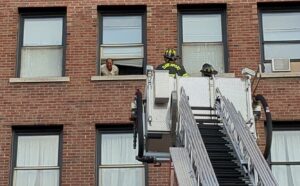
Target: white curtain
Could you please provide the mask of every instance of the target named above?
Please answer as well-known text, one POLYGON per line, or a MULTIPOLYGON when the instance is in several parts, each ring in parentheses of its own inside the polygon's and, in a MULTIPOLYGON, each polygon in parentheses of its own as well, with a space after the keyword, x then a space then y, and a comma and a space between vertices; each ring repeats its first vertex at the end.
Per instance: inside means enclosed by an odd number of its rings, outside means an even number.
POLYGON ((57 77, 62 76, 62 61, 63 51, 62 47, 47 48, 46 46, 45 48, 39 47, 23 47, 22 49, 21 60, 22 60, 21 65, 21 70, 20 77, 57 77))
POLYGON ((283 186, 288 186, 289 184, 288 185, 288 180, 287 173, 288 167, 284 165, 277 165, 275 166, 276 165, 272 166, 272 171, 278 182, 280 186, 282 185, 283 186))
POLYGON ((100 186, 141 186, 145 185, 145 174, 144 169, 145 168, 142 167, 138 168, 101 168, 99 172, 99 180, 100 186))
POLYGON ((14 172, 14 186, 54 186, 59 185, 59 170, 44 170, 46 169, 38 170, 26 170, 26 169, 50 166, 57 167, 58 165, 58 159, 59 135, 49 135, 45 136, 18 136, 16 168, 14 172), (17 169, 22 168, 24 169, 17 169))
MULTIPOLYGON (((299 157, 300 151, 299 145, 300 141, 300 131, 274 131, 273 134, 273 140, 272 144, 271 153, 272 162, 276 163, 277 162, 299 162, 300 160, 300 155, 299 157)), ((279 185, 286 186, 295 186, 300 185, 300 165, 273 165, 272 170, 276 178, 279 183, 279 185)))
POLYGON ((182 48, 182 62, 187 72, 191 74, 199 74, 203 64, 208 63, 212 65, 219 73, 221 73, 225 71, 224 66, 224 60, 223 47, 222 43, 200 43, 196 45, 197 44, 190 45, 184 44, 182 48))
POLYGON ((102 134, 101 143, 101 165, 113 165, 118 166, 113 168, 110 167, 106 168, 99 168, 99 185, 102 186, 143 186, 145 182, 144 169, 143 167, 138 167, 126 168, 127 164, 133 165, 131 164, 141 165, 141 162, 138 162, 135 158, 137 154, 137 150, 133 149, 133 134, 102 134))
POLYGON ((15 175, 14 186, 58 186, 59 184, 59 171, 57 170, 17 170, 16 172, 15 170, 15 175))

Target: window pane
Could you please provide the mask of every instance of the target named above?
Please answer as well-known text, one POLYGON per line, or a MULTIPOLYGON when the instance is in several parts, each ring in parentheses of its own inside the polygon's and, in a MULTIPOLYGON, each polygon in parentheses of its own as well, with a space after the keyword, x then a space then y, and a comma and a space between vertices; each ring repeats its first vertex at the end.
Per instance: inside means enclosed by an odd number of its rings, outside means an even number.
POLYGON ((297 13, 266 13, 262 14, 263 27, 264 41, 274 41, 295 40, 300 40, 300 14, 299 12, 297 13))
POLYGON ((103 58, 138 58, 143 58, 143 46, 133 47, 128 47, 124 46, 126 47, 102 47, 102 51, 101 56, 103 58))
POLYGON ((277 58, 290 59, 300 59, 300 44, 265 44, 264 46, 265 56, 265 60, 270 60, 273 58, 277 58))
POLYGON ((49 77, 53 76, 55 77, 62 76, 62 62, 63 50, 60 46, 60 48, 24 48, 26 47, 22 48, 21 61, 21 69, 20 76, 23 77, 49 77))
POLYGON ((140 16, 104 16, 103 19, 103 44, 115 44, 142 43, 142 17, 140 16))
MULTIPOLYGON (((293 184, 296 186, 296 185, 300 185, 300 175, 299 177, 300 173, 300 165, 292 165, 291 167, 290 165, 291 169, 292 174, 291 175, 293 184)), ((298 155, 299 157, 299 154, 298 155)))
POLYGON ((223 59, 224 59, 223 51, 223 47, 222 43, 212 43, 214 44, 206 43, 201 43, 203 44, 191 45, 184 45, 183 48, 182 55, 183 65, 184 65, 187 72, 191 74, 195 73, 199 74, 203 64, 208 63, 212 65, 215 69, 221 73, 224 72, 224 63, 223 59))
POLYGON ((272 165, 272 171, 275 177, 279 184, 280 185, 284 186, 295 185, 300 185, 300 176, 299 178, 300 172, 300 165, 272 165))
POLYGON ((183 31, 183 42, 217 42, 222 41, 221 15, 219 14, 209 14, 207 15, 183 15, 182 17, 183 31))
POLYGON ((63 18, 26 18, 24 21, 24 29, 23 42, 23 46, 35 46, 54 45, 62 45, 63 27, 63 18))
POLYGON ((142 168, 105 168, 107 169, 101 168, 99 170, 99 186, 144 186, 145 184, 145 174, 143 166, 142 168))
POLYGON ((114 62, 116 65, 125 66, 135 67, 139 67, 141 68, 143 64, 143 60, 141 59, 134 59, 132 60, 114 60, 114 62))
POLYGON ((272 143, 271 150, 271 156, 272 162, 281 161, 287 161, 286 145, 286 141, 285 136, 281 131, 273 131, 272 143))
POLYGON ((133 149, 133 135, 131 134, 102 134, 101 137, 101 163, 102 165, 109 164, 141 164, 135 158, 137 154, 137 149, 133 149))
POLYGON ((59 184, 59 170, 16 170, 14 173, 14 186, 58 186, 59 184))
POLYGON ((16 167, 33 166, 57 166, 58 164, 58 152, 59 136, 57 135, 48 135, 46 136, 19 136, 18 139, 17 160, 16 167))
POLYGON ((300 151, 299 145, 300 141, 300 131, 273 131, 272 149, 271 154, 272 152, 272 162, 281 161, 293 162, 294 161, 300 161, 300 155, 299 157, 300 151))
POLYGON ((276 179, 279 184, 279 185, 283 186, 287 186, 289 185, 288 182, 288 166, 282 165, 273 165, 272 167, 272 171, 276 179))
POLYGON ((282 132, 286 139, 286 144, 288 157, 288 161, 300 161, 300 150, 299 146, 300 142, 300 131, 286 131, 282 132))

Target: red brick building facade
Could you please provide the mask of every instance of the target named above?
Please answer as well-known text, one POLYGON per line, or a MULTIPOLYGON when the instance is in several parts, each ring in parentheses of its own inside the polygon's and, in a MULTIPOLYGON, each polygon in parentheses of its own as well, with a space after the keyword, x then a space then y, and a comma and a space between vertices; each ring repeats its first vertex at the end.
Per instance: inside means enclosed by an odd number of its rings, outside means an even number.
MULTIPOLYGON (((16 146, 16 132, 21 131, 47 129, 58 129, 60 133, 60 150, 59 164, 60 184, 65 186, 70 185, 96 185, 98 179, 97 162, 97 133, 104 126, 115 126, 116 131, 120 126, 130 126, 130 104, 133 99, 135 90, 144 88, 146 76, 144 74, 146 64, 155 66, 163 62, 162 54, 166 48, 171 47, 181 50, 180 16, 186 11, 215 11, 215 7, 224 12, 223 31, 223 40, 225 64, 225 71, 240 76, 242 68, 247 67, 255 70, 264 61, 263 50, 263 45, 269 43, 262 41, 261 12, 272 10, 296 12, 300 13, 300 1, 268 1, 210 0, 145 1, 130 0, 126 1, 116 0, 107 1, 101 0, 72 1, 68 0, 53 0, 49 1, 31 0, 2 0, 0 4, 0 147, 0 185, 5 186, 14 183, 13 174, 15 166, 16 146), (142 62, 143 72, 135 76, 123 76, 118 79, 103 79, 99 74, 99 60, 102 59, 100 49, 105 48, 102 36, 102 16, 107 14, 106 9, 114 13, 130 11, 142 15, 142 45, 143 51, 142 62), (32 15, 43 15, 43 12, 57 12, 63 15, 63 38, 60 43, 62 54, 62 73, 57 77, 47 78, 22 75, 21 68, 26 68, 21 65, 22 58, 21 53, 25 47, 23 16, 32 15)), ((291 72, 264 73, 257 92, 263 94, 268 101, 273 118, 277 123, 299 129, 300 123, 300 70, 297 60, 300 64, 300 58, 291 57, 291 72)), ((153 186, 169 185, 171 181, 170 162, 146 166, 145 174, 147 184, 153 186)), ((264 143, 262 121, 258 126, 260 144, 264 143)), ((296 38, 292 41, 299 52, 300 46, 300 39, 296 38)))

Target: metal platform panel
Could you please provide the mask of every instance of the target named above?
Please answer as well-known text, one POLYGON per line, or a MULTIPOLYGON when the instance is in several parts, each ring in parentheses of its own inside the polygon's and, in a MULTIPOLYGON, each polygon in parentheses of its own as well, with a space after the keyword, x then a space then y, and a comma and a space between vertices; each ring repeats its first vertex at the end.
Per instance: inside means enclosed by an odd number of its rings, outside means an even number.
POLYGON ((249 103, 249 96, 247 90, 248 90, 247 85, 247 81, 243 79, 237 78, 219 78, 217 77, 215 83, 216 81, 216 88, 217 86, 220 90, 223 96, 224 96, 232 102, 235 107, 237 111, 241 112, 242 115, 244 119, 245 120, 249 119, 250 116, 248 116, 248 110, 252 103, 249 103))
POLYGON ((191 106, 211 107, 209 82, 209 78, 205 77, 191 77, 187 78, 178 78, 179 83, 178 84, 178 90, 179 92, 182 86, 185 90, 187 96, 188 94, 189 102, 190 106, 191 106))
MULTIPOLYGON (((159 71, 158 76, 156 77, 154 85, 150 86, 147 86, 147 114, 146 118, 148 124, 147 127, 148 132, 169 132, 170 130, 170 109, 169 111, 170 103, 170 97, 171 93, 175 88, 176 81, 173 77, 169 77, 168 71, 159 71), (164 76, 163 72, 166 72, 167 78, 164 76), (164 81, 161 84, 160 81, 164 81), (168 95, 168 97, 165 96, 168 95)), ((153 77, 152 82, 154 82, 154 78, 153 77)))
POLYGON ((192 77, 188 78, 178 78, 178 87, 177 89, 179 92, 182 86, 184 88, 189 99, 189 104, 193 107, 214 107, 216 97, 215 92, 215 88, 219 88, 222 94, 232 102, 237 110, 241 112, 242 115, 245 120, 249 119, 249 108, 251 107, 250 98, 249 92, 247 86, 247 81, 243 79, 239 78, 227 78, 215 77, 215 81, 207 77, 192 77))

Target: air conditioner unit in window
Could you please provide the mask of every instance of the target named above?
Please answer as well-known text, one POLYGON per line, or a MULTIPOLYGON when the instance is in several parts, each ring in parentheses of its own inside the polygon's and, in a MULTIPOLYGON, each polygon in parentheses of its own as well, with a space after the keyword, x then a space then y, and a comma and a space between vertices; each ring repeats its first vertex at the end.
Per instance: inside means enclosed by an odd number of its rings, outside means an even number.
POLYGON ((291 71, 290 66, 290 59, 272 59, 272 71, 275 72, 287 72, 291 71))

